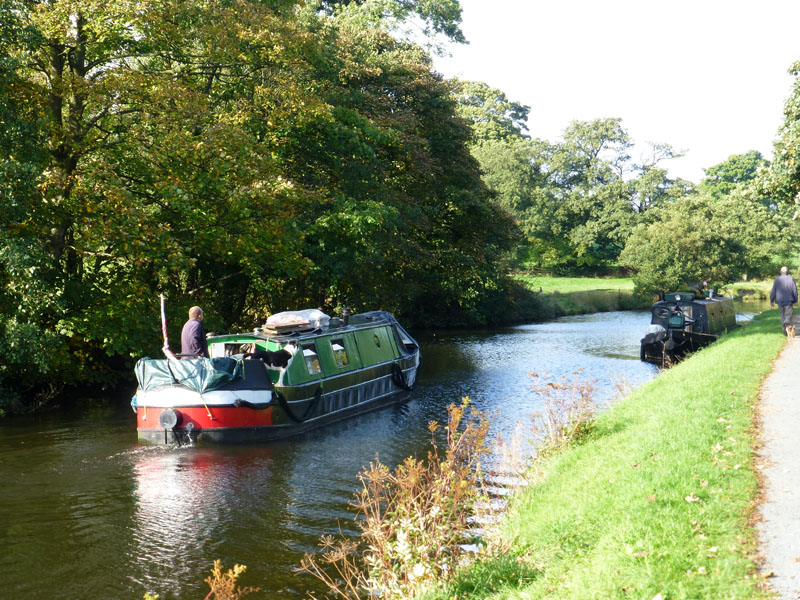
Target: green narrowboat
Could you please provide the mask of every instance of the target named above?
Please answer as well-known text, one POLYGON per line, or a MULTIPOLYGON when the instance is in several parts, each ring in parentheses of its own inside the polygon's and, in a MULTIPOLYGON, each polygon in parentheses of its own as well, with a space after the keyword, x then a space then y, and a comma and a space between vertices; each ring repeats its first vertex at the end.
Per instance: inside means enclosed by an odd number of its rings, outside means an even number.
POLYGON ((420 357, 420 346, 389 312, 376 311, 330 319, 317 310, 279 313, 252 332, 214 336, 208 339, 210 358, 178 359, 141 359, 135 368, 139 385, 132 404, 136 413, 139 440, 144 443, 167 444, 256 442, 284 438, 404 399, 415 383, 420 357))

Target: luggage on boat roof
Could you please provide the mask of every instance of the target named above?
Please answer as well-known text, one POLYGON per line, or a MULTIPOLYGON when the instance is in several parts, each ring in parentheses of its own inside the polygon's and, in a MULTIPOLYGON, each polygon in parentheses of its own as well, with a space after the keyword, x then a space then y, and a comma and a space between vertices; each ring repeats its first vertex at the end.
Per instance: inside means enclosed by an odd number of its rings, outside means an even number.
POLYGON ((274 314, 268 317, 263 329, 278 332, 285 332, 297 330, 327 328, 330 323, 330 317, 321 311, 316 309, 304 309, 306 310, 286 311, 274 314))

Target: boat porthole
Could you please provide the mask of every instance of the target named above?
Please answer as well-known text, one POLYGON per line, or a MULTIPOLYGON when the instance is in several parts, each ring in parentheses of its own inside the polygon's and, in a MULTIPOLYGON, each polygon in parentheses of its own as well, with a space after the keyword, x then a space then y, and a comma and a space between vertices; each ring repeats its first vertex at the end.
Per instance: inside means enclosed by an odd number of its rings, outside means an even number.
POLYGON ((374 341, 377 347, 380 348, 381 345, 380 340, 377 334, 375 334, 374 337, 374 341))

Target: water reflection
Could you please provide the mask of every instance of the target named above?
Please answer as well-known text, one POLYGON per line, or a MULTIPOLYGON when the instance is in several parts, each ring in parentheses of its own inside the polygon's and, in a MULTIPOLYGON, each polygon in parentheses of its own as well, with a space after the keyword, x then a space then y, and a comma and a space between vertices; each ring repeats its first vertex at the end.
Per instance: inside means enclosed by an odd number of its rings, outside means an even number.
POLYGON ((135 508, 131 526, 133 553, 138 564, 130 571, 139 573, 131 578, 148 590, 168 590, 176 594, 185 582, 196 580, 197 574, 206 571, 210 560, 217 557, 225 540, 229 537, 229 525, 235 523, 240 512, 247 511, 251 513, 248 520, 252 525, 261 527, 258 504, 244 505, 249 499, 268 496, 272 463, 271 448, 265 448, 256 454, 224 453, 208 449, 194 448, 170 449, 152 448, 140 455, 134 465, 135 489, 135 508))

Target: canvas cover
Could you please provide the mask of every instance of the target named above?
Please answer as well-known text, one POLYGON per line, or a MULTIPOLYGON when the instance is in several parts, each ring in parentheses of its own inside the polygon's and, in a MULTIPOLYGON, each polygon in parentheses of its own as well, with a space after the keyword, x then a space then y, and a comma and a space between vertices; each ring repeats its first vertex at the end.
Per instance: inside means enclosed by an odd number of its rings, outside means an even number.
POLYGON ((183 385, 201 394, 220 387, 243 376, 242 361, 227 357, 201 358, 185 360, 177 360, 142 358, 136 364, 135 371, 140 388, 145 391, 159 387, 175 385, 183 385))
POLYGON ((299 326, 310 326, 316 328, 325 328, 329 326, 330 318, 328 315, 316 309, 307 309, 303 310, 288 311, 277 313, 267 318, 266 325, 268 327, 299 326))

